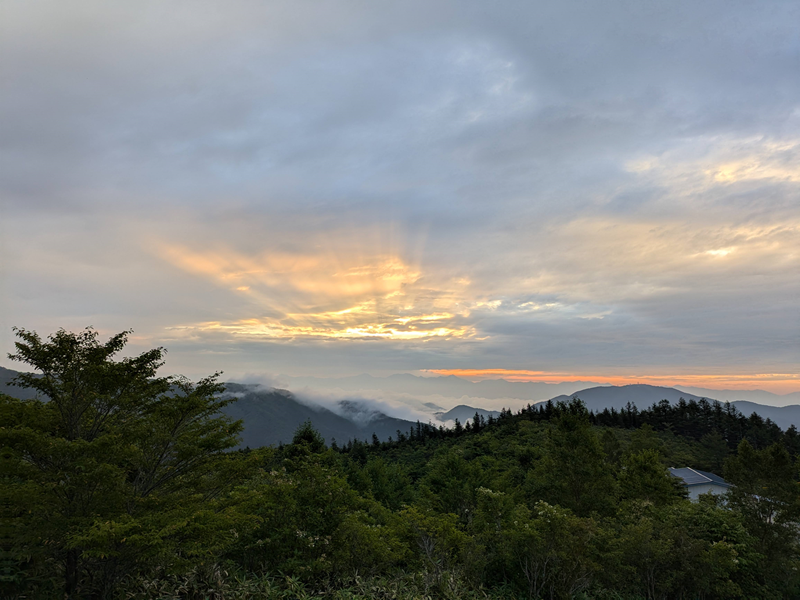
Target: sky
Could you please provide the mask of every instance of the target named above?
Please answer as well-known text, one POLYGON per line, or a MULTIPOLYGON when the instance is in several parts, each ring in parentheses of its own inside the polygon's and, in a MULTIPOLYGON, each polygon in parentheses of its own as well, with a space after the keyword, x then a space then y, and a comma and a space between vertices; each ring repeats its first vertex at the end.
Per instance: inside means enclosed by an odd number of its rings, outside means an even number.
POLYGON ((788 392, 800 390, 800 5, 793 1, 644 2, 298 1, 263 0, 110 2, 3 0, 0 11, 0 352, 13 351, 13 326, 48 333, 94 326, 103 336, 132 328, 130 352, 167 347, 167 370, 197 377, 222 369, 226 378, 274 374, 330 376, 405 372, 540 381, 647 382, 788 392))

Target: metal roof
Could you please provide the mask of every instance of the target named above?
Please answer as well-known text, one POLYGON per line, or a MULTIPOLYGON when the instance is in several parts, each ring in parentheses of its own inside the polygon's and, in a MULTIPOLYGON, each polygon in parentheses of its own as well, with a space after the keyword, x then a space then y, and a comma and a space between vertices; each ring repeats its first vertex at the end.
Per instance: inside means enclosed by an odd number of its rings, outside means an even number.
POLYGON ((698 485, 707 485, 711 484, 726 487, 731 487, 731 485, 715 474, 686 467, 687 468, 670 468, 669 471, 672 476, 682 479, 684 483, 687 487, 698 485))

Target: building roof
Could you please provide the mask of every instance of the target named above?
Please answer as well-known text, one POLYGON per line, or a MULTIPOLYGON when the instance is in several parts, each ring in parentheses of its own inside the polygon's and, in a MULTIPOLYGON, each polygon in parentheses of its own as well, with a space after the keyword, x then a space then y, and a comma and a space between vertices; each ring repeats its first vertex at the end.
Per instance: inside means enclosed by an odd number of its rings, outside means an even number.
POLYGON ((687 487, 698 485, 707 485, 712 484, 728 488, 732 486, 723 479, 715 474, 686 467, 687 468, 670 468, 669 470, 671 475, 682 480, 687 487))

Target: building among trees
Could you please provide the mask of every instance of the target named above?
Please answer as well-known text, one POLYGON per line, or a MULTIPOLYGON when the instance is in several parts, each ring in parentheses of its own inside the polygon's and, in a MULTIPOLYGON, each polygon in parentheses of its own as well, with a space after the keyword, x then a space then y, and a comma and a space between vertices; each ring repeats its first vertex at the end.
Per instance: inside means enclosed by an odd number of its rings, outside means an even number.
POLYGON ((722 478, 712 473, 689 468, 671 468, 669 470, 672 476, 682 480, 683 484, 688 490, 689 498, 695 502, 701 494, 710 493, 721 495, 727 492, 731 485, 722 478))

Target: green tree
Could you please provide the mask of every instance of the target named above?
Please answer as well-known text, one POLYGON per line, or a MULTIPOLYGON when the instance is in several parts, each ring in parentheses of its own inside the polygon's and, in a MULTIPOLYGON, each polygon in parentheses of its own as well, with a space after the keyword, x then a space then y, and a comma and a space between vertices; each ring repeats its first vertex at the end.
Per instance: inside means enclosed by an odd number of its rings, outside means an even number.
POLYGON ((630 454, 647 450, 654 450, 661 453, 664 445, 663 442, 650 424, 645 423, 631 434, 630 444, 627 450, 630 454))
POLYGON ((516 507, 511 497, 503 492, 498 492, 482 487, 476 490, 477 498, 477 505, 474 518, 469 529, 480 548, 482 573, 482 579, 491 583, 502 583, 508 576, 508 572, 516 569, 517 565, 513 564, 509 569, 507 564, 509 552, 508 544, 509 538, 508 532, 515 527, 511 525, 511 520, 514 516, 516 507))
POLYGON ((784 447, 778 443, 758 451, 744 439, 739 445, 736 456, 729 457, 725 464, 725 478, 734 485, 728 494, 729 506, 743 515, 746 527, 755 540, 755 550, 763 556, 761 571, 765 582, 784 581, 788 589, 799 584, 797 571, 800 567, 797 537, 797 522, 800 517, 800 486, 796 479, 796 466, 784 447))
POLYGON ((589 421, 587 412, 581 401, 573 401, 568 407, 562 407, 562 413, 549 431, 545 446, 546 453, 534 469, 528 473, 528 487, 534 496, 570 509, 580 516, 588 516, 593 510, 606 514, 613 510, 613 500, 616 492, 615 483, 600 442, 589 421))
POLYGON ((709 433, 704 435, 700 441, 703 450, 702 455, 703 466, 700 468, 705 468, 714 473, 721 474, 724 468, 724 461, 730 453, 727 442, 720 432, 716 429, 709 433))
POLYGON ((113 360, 123 350, 130 332, 121 332, 102 344, 91 327, 77 334, 61 330, 43 340, 34 332, 17 328, 16 352, 8 357, 38 371, 19 375, 15 384, 36 390, 41 396, 36 400, 3 399, 3 443, 12 464, 14 487, 11 500, 24 539, 18 542, 19 549, 38 547, 43 559, 59 564, 65 597, 110 597, 118 580, 155 560, 164 564, 213 549, 227 523, 220 498, 237 472, 233 460, 222 452, 236 444, 241 425, 219 415, 219 410, 231 400, 220 399, 221 388, 214 375, 195 384, 181 378, 155 376, 163 361, 164 349, 158 348, 133 357, 113 360))
POLYGON ((387 462, 381 458, 371 458, 364 469, 369 479, 373 497, 378 501, 393 510, 399 510, 401 506, 411 500, 411 479, 406 469, 400 464, 387 462))
POLYGON ((506 534, 508 542, 507 550, 510 566, 520 575, 530 598, 572 598, 591 584, 596 566, 591 557, 591 544, 595 528, 592 519, 579 519, 569 510, 540 501, 534 507, 533 512, 524 506, 518 506, 511 517, 506 534))
POLYGON ((630 500, 641 500, 660 505, 670 504, 686 497, 686 493, 683 487, 674 477, 670 476, 667 470, 662 464, 660 454, 655 450, 649 449, 623 456, 619 477, 619 484, 621 497, 630 500))
POLYGON ((447 598, 459 598, 458 588, 461 581, 467 577, 468 569, 466 565, 473 563, 474 547, 471 538, 458 528, 456 514, 440 514, 415 507, 407 507, 398 513, 404 524, 405 536, 408 546, 417 549, 418 561, 414 566, 421 569, 424 575, 426 597, 432 591, 437 595, 447 598))
POLYGON ((240 490, 246 498, 240 509, 251 516, 258 522, 226 551, 226 556, 249 571, 264 572, 280 572, 307 579, 342 578, 360 573, 378 573, 400 560, 405 551, 396 535, 391 512, 372 499, 359 496, 349 483, 333 450, 326 449, 320 435, 308 421, 296 430, 292 443, 272 455, 273 450, 262 449, 262 466, 271 467, 260 471, 243 484, 240 490))
MULTIPOLYGON (((742 570, 754 558, 747 546, 749 538, 741 524, 739 516, 710 502, 696 503, 686 501, 659 507, 649 504, 629 504, 621 511, 608 544, 601 555, 605 567, 602 571, 602 581, 612 589, 653 600, 666 600, 670 598, 688 598, 727 599, 743 597, 742 570)), ((745 597, 768 598, 760 590, 744 586, 751 594, 745 597)))
POLYGON ((486 474, 484 469, 474 461, 469 461, 465 458, 461 449, 451 449, 436 456, 429 465, 427 473, 421 482, 421 496, 424 504, 441 513, 449 513, 457 515, 463 524, 471 521, 476 502, 476 489, 486 483, 486 474))
POLYGON ((600 439, 603 451, 606 457, 607 463, 612 467, 616 467, 619 463, 623 454, 621 444, 612 429, 606 427, 601 435, 600 439))
POLYGON ((314 428, 310 420, 307 420, 296 429, 293 438, 292 443, 285 448, 284 452, 289 468, 296 463, 300 465, 311 456, 324 454, 326 451, 325 441, 318 431, 314 428))

